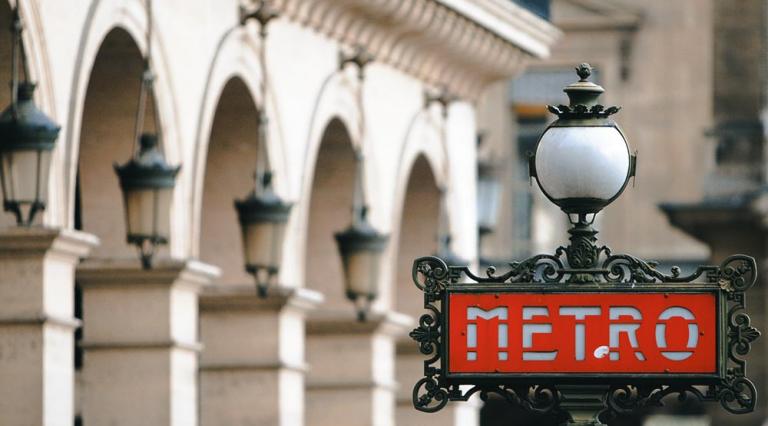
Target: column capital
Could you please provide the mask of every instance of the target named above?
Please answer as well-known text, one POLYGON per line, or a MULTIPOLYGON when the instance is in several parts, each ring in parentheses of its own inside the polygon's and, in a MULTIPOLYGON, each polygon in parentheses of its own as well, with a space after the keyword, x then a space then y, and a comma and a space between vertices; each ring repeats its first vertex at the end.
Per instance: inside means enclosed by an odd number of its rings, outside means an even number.
POLYGON ((74 387, 73 332, 81 324, 74 316, 74 270, 80 259, 88 254, 100 242, 95 236, 78 231, 40 227, 10 227, 0 229, 0 324, 0 344, 3 354, 0 358, 0 410, 3 414, 4 423, 60 426, 71 425, 74 414, 74 387))
POLYGON ((307 323, 307 331, 308 335, 357 334, 368 334, 381 333, 389 336, 396 337, 403 335, 414 326, 413 318, 405 314, 393 311, 375 312, 368 314, 365 321, 358 321, 354 313, 347 311, 319 310, 309 316, 307 323))
POLYGON ((87 256, 93 248, 99 245, 99 239, 94 235, 79 231, 66 229, 41 227, 7 227, 0 229, 0 256, 7 257, 25 257, 43 255, 49 252, 64 255, 68 255, 78 258, 87 256))
POLYGON ((137 259, 93 258, 83 262, 77 269, 77 279, 82 287, 114 287, 144 285, 155 286, 164 286, 179 285, 191 287, 198 291, 220 275, 220 268, 195 260, 160 258, 155 261, 151 269, 143 269, 137 259))
POLYGON ((235 285, 222 285, 212 284, 204 287, 200 299, 200 310, 205 312, 222 311, 278 311, 287 307, 306 312, 315 308, 323 302, 324 298, 321 293, 306 288, 281 286, 268 288, 267 298, 258 297, 255 285, 251 284, 235 285))

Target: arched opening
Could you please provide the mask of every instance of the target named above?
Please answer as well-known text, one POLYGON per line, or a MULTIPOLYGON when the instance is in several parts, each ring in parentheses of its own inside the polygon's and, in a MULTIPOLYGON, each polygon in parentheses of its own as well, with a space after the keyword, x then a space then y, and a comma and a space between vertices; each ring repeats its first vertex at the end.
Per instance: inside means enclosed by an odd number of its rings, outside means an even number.
POLYGON ((423 302, 422 293, 412 284, 411 271, 414 258, 429 255, 434 255, 438 249, 437 239, 439 230, 440 203, 441 195, 436 183, 434 174, 428 161, 424 156, 420 155, 413 164, 409 177, 404 200, 398 241, 397 260, 397 283, 395 287, 395 307, 397 311, 416 317, 423 313, 423 302))
MULTIPOLYGON (((398 241, 394 291, 395 310, 417 319, 424 313, 423 302, 423 293, 414 286, 411 276, 413 260, 418 257, 435 254, 438 250, 438 240, 441 194, 436 183, 435 176, 429 162, 424 156, 420 155, 413 164, 409 176, 403 203, 398 241)), ((411 399, 412 387, 416 380, 423 375, 423 357, 411 339, 404 335, 397 344, 395 371, 398 384, 396 420, 397 425, 418 425, 434 422, 433 416, 413 410, 411 399)), ((452 423, 446 419, 446 424, 452 423)))
POLYGON ((224 284, 241 284, 252 283, 253 279, 244 271, 243 251, 238 220, 233 203, 235 199, 245 197, 254 187, 254 171, 258 150, 258 112, 254 101, 245 83, 240 78, 233 78, 227 82, 221 93, 215 113, 211 130, 206 161, 203 189, 200 238, 200 257, 203 261, 220 267, 222 274, 218 281, 224 284))
MULTIPOLYGON (((79 151, 75 214, 75 227, 98 236, 101 242, 97 257, 136 257, 135 249, 126 243, 122 196, 118 180, 113 168, 114 163, 124 163, 131 157, 134 141, 134 131, 143 63, 142 55, 136 43, 126 31, 118 28, 111 31, 104 40, 96 57, 91 73, 84 103, 79 151)), ((145 129, 153 131, 154 121, 148 118, 145 122, 145 129)), ((153 117, 152 103, 149 104, 146 117, 153 117)))
MULTIPOLYGON (((83 108, 77 169, 74 208, 74 228, 96 235, 100 238, 101 244, 94 257, 111 257, 136 258, 136 252, 126 241, 123 201, 118 179, 113 168, 115 163, 121 164, 130 159, 134 143, 134 131, 143 63, 142 55, 136 43, 124 29, 115 28, 107 35, 101 45, 92 68, 83 108)), ((75 367, 79 370, 83 363, 83 353, 79 343, 83 340, 83 325, 75 333, 75 367)), ((81 286, 75 282, 75 317, 83 319, 83 295, 81 286)), ((145 129, 153 129, 155 124, 151 119, 145 121, 145 129)), ((147 117, 153 117, 153 106, 148 105, 147 117)))
POLYGON ((324 308, 353 312, 353 305, 345 299, 342 265, 334 238, 334 234, 350 225, 355 173, 355 157, 350 136, 345 126, 340 120, 334 119, 328 125, 324 131, 316 162, 312 184, 308 227, 306 256, 306 286, 323 293, 325 297, 324 308))

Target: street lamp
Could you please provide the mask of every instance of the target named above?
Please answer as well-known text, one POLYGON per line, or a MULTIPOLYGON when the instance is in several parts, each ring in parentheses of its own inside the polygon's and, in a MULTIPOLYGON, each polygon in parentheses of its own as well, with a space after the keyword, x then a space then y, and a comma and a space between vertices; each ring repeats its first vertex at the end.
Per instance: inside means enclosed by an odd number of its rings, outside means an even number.
POLYGON ((2 187, 4 210, 15 214, 18 225, 28 226, 33 223, 36 213, 45 209, 46 204, 51 158, 60 127, 36 107, 33 99, 35 84, 27 80, 26 64, 21 37, 22 28, 18 7, 13 11, 12 40, 12 58, 11 105, 0 114, 0 182, 2 187), (19 82, 19 59, 21 55, 21 67, 25 72, 24 81, 19 82))
POLYGON ((531 176, 536 178, 544 194, 569 215, 569 219, 574 223, 594 220, 594 215, 620 195, 635 172, 635 156, 630 154, 629 147, 623 133, 610 116, 619 111, 618 107, 605 108, 597 103, 599 96, 605 91, 602 87, 587 80, 593 68, 584 62, 576 68, 580 80, 566 87, 564 91, 569 97, 570 105, 548 106, 550 111, 558 116, 557 120, 548 126, 539 140, 535 154, 530 160, 531 176))
POLYGON ((368 208, 364 203, 363 184, 363 162, 362 155, 358 152, 356 159, 356 169, 355 188, 353 204, 353 216, 351 225, 344 231, 334 234, 342 261, 345 283, 346 295, 356 306, 359 321, 365 321, 370 304, 378 295, 379 272, 382 254, 389 239, 388 235, 380 233, 371 225, 367 218, 368 208))
POLYGON ((180 167, 169 166, 158 148, 158 139, 156 134, 145 133, 141 135, 139 153, 122 166, 115 165, 115 170, 118 175, 123 196, 127 230, 127 242, 136 245, 139 250, 143 268, 147 269, 151 268, 151 259, 157 245, 167 244, 170 236, 170 210, 175 180, 180 167))
MULTIPOLYGON (((576 68, 580 80, 567 86, 564 91, 569 98, 570 105, 549 106, 549 111, 559 117, 544 132, 538 142, 535 154, 530 157, 530 176, 536 178, 543 194, 566 213, 573 227, 569 230, 571 243, 565 252, 570 267, 577 269, 591 269, 597 267, 600 250, 596 244, 596 230, 591 226, 597 213, 617 198, 626 187, 630 177, 635 175, 636 157, 631 154, 626 139, 617 124, 609 117, 620 110, 617 106, 606 108, 598 103, 598 98, 605 91, 602 87, 587 80, 592 70, 589 64, 583 63, 576 68)), ((569 278, 573 281, 593 280, 589 274, 576 274, 569 278)))
POLYGON ((686 276, 675 266, 665 275, 656 264, 597 245, 593 227, 594 215, 620 195, 635 171, 635 161, 621 132, 609 116, 618 111, 617 107, 605 108, 595 102, 604 89, 587 81, 591 70, 587 63, 576 68, 581 80, 565 88, 571 104, 549 108, 559 118, 541 136, 530 168, 546 195, 566 213, 573 224, 569 245, 557 248, 553 254, 542 253, 508 264, 507 271, 498 274, 493 266, 477 276, 466 266, 454 266, 435 256, 417 257, 411 270, 414 283, 423 293, 425 313, 410 335, 425 356, 423 376, 414 386, 412 402, 422 412, 437 412, 451 401, 466 401, 478 391, 483 398, 493 393, 532 413, 547 416, 559 424, 594 425, 660 404, 674 393, 680 401, 691 398, 703 402, 716 402, 733 414, 752 413, 757 403, 757 390, 746 374, 746 355, 761 332, 751 325, 745 294, 757 281, 757 265, 753 257, 738 254, 727 257, 720 265, 702 265, 686 276), (498 327, 488 322, 481 326, 478 318, 498 320, 498 327), (516 332, 502 322, 518 323, 516 332), (674 336, 678 344, 669 344, 667 336, 674 336), (625 341, 620 336, 626 329, 629 335, 625 341), (534 334, 549 335, 536 341, 534 334))

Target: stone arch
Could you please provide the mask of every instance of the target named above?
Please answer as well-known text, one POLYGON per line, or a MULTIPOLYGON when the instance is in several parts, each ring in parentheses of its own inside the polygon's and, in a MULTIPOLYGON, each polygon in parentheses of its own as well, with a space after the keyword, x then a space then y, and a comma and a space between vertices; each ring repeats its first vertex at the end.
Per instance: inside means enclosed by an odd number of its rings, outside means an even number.
MULTIPOLYGON (((298 205, 294 206, 295 213, 292 218, 287 232, 296 237, 286 241, 286 253, 295 253, 296 258, 305 259, 308 252, 307 244, 310 209, 318 158, 325 134, 331 124, 335 123, 344 127, 351 150, 359 146, 362 136, 362 116, 356 96, 356 83, 353 78, 342 73, 334 73, 328 77, 321 88, 312 112, 307 140, 305 146, 302 170, 298 183, 299 189, 298 205)), ((305 261, 281 271, 281 279, 287 282, 306 283, 308 281, 305 261)), ((364 181, 366 192, 370 193, 370 177, 375 173, 372 166, 375 161, 367 157, 366 162, 364 181)), ((375 221, 376 207, 371 205, 371 219, 375 221)))
POLYGON ((352 140, 347 127, 342 120, 335 118, 330 121, 321 136, 311 183, 311 190, 307 193, 308 197, 306 244, 304 260, 306 275, 306 286, 323 293, 326 302, 324 306, 330 309, 352 311, 352 304, 347 302, 344 295, 342 266, 334 238, 334 233, 343 229, 351 222, 351 208, 353 199, 355 172, 355 157, 352 140))
MULTIPOLYGON (((447 193, 450 189, 448 185, 447 168, 447 150, 442 137, 442 119, 436 109, 425 109, 416 115, 406 130, 405 141, 399 155, 394 194, 390 216, 392 234, 384 257, 388 267, 382 268, 381 296, 379 302, 385 306, 396 307, 396 284, 403 285, 399 279, 398 259, 400 234, 403 218, 406 214, 405 205, 411 176, 417 163, 421 166, 425 166, 429 168, 433 181, 428 183, 436 188, 443 188, 447 193)), ((452 222, 450 218, 452 212, 448 211, 448 225, 452 222)), ((409 277, 406 284, 411 285, 409 277)))
MULTIPOLYGON (((143 68, 143 56, 131 34, 120 28, 115 28, 107 34, 94 61, 83 105, 78 153, 73 226, 99 236, 101 243, 99 255, 103 257, 135 257, 135 250, 125 242, 125 226, 122 196, 118 179, 113 168, 114 163, 123 163, 130 158, 135 148, 135 137, 134 132, 137 102, 143 68)), ((156 103, 148 103, 146 127, 152 129, 156 123, 151 119, 156 103)))
POLYGON ((284 194, 289 192, 287 188, 289 183, 287 165, 285 155, 281 122, 275 98, 270 95, 268 100, 261 99, 260 89, 263 79, 263 71, 258 57, 260 47, 259 42, 246 27, 238 26, 225 33, 222 37, 209 70, 201 104, 196 135, 197 141, 194 146, 190 164, 190 173, 189 198, 191 202, 190 237, 190 253, 194 258, 200 254, 201 212, 207 160, 206 156, 209 151, 209 138, 222 91, 234 79, 238 79, 244 85, 251 97, 256 108, 260 109, 266 106, 269 119, 269 136, 266 149, 269 163, 275 176, 274 183, 276 192, 284 194))
POLYGON ((233 204, 235 198, 244 198, 254 187, 253 174, 258 153, 258 132, 258 111, 253 97, 246 82, 238 77, 231 77, 222 89, 212 119, 205 158, 204 173, 201 184, 199 244, 199 256, 201 260, 219 267, 221 271, 219 282, 226 284, 245 284, 253 281, 243 270, 243 252, 238 219, 233 204))
MULTIPOLYGON (((145 2, 141 0, 99 1, 91 4, 81 33, 69 99, 70 103, 62 136, 62 178, 57 180, 59 186, 58 191, 65 195, 62 199, 63 210, 57 220, 69 227, 74 227, 75 219, 76 185, 85 102, 94 66, 102 47, 108 36, 116 30, 122 31, 130 37, 140 55, 146 51, 145 35, 147 26, 145 2)), ((163 135, 163 147, 168 163, 177 164, 182 163, 182 150, 178 131, 179 127, 171 74, 167 65, 165 50, 158 21, 154 20, 152 65, 156 77, 154 86, 155 102, 163 135)), ((171 253, 178 255, 186 244, 184 209, 177 207, 184 203, 184 191, 176 190, 174 196, 174 205, 171 223, 171 253)), ((177 179, 177 188, 183 184, 186 171, 183 166, 180 175, 177 179)), ((130 102, 136 108, 138 90, 130 102)), ((128 160, 126 155, 120 162, 128 160)), ((135 76, 137 83, 141 76, 135 76)))
POLYGON ((414 286, 411 280, 411 268, 413 260, 418 257, 435 254, 438 249, 438 240, 441 193, 433 166, 422 152, 412 162, 403 196, 400 202, 402 212, 397 228, 392 231, 396 235, 393 244, 397 254, 395 261, 396 271, 394 275, 396 283, 393 287, 393 307, 396 311, 404 313, 417 318, 423 311, 422 293, 414 286))
MULTIPOLYGON (((393 229, 392 235, 394 278, 391 288, 392 309, 417 320, 424 312, 423 305, 423 293, 415 287, 410 276, 413 260, 418 257, 435 254, 438 250, 438 240, 441 193, 438 187, 435 170, 425 154, 421 152, 412 162, 408 170, 404 193, 400 202, 402 212, 397 228, 393 229)), ((423 357, 407 336, 402 336, 396 343, 395 374, 396 380, 400 385, 397 394, 396 424, 422 424, 428 421, 424 414, 414 410, 410 399, 411 386, 415 372, 413 366, 420 366, 419 360, 423 357)))

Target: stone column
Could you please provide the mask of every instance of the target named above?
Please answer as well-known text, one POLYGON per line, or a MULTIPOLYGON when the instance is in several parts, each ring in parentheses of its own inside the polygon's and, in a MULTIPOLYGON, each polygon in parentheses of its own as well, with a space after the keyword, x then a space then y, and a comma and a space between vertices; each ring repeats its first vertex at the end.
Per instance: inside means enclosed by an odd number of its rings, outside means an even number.
POLYGON ((74 331, 80 324, 74 317, 74 271, 77 264, 99 242, 96 237, 82 232, 34 227, 24 228, 0 229, 0 415, 3 424, 20 425, 71 426, 74 418, 74 331))
POLYGON ((258 298, 255 285, 235 286, 207 286, 200 300, 200 334, 204 349, 200 357, 201 421, 204 426, 262 425, 267 426, 304 426, 304 386, 306 367, 304 355, 305 313, 323 300, 321 293, 301 288, 271 288, 267 298, 258 298))
POLYGON ((171 260, 157 261, 151 270, 141 270, 137 261, 95 260, 83 263, 77 270, 77 279, 83 290, 84 358, 82 374, 83 388, 83 421, 85 425, 138 426, 193 426, 198 424, 197 384, 198 368, 198 294, 200 288, 218 275, 218 269, 199 262, 171 260))
POLYGON ((395 422, 395 405, 396 385, 394 374, 395 340, 409 330, 413 324, 410 317, 397 313, 371 314, 366 322, 358 322, 350 312, 345 315, 324 312, 310 317, 307 326, 307 351, 310 367, 307 390, 307 425, 314 426, 393 426, 395 422))

